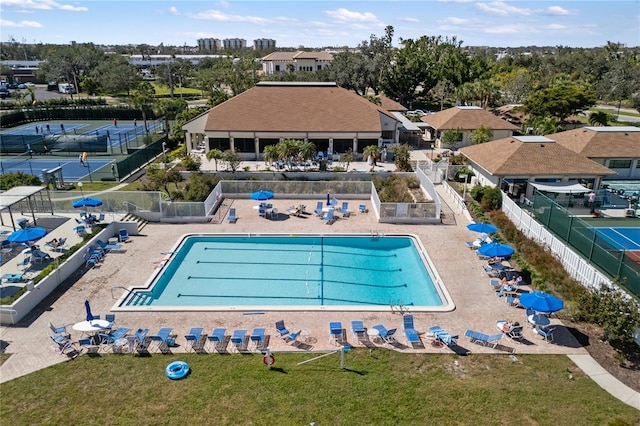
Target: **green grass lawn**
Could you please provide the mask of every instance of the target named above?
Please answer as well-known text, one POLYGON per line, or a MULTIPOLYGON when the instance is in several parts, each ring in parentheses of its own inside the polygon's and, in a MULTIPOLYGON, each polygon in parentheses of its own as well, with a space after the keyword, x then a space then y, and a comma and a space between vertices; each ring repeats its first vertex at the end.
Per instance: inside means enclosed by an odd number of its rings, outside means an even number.
POLYGON ((11 425, 67 424, 220 424, 308 425, 312 421, 319 425, 399 425, 416 424, 521 425, 604 425, 618 418, 620 425, 640 422, 640 412, 612 397, 586 376, 565 356, 548 356, 518 355, 516 362, 507 355, 466 355, 405 354, 377 349, 371 353, 361 348, 345 354, 347 371, 340 370, 339 353, 301 366, 296 363, 316 356, 310 353, 276 354, 275 368, 269 372, 263 364, 261 355, 155 355, 148 357, 133 357, 129 355, 84 356, 2 384, 1 421, 11 425), (188 362, 193 372, 183 380, 171 381, 164 376, 165 365, 178 359, 188 362))

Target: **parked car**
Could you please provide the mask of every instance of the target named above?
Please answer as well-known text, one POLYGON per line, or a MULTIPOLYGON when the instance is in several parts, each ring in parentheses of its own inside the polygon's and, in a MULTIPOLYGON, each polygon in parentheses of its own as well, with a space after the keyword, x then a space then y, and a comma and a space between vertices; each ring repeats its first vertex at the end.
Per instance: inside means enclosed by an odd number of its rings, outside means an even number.
POLYGON ((18 83, 12 82, 14 83, 9 83, 8 86, 9 89, 18 89, 18 83))
POLYGON ((26 82, 25 85, 27 87, 35 87, 35 83, 31 82, 26 82))
POLYGON ((21 89, 26 89, 26 85, 24 84, 18 84, 18 87, 16 88, 21 89))
POLYGON ((2 87, 0 87, 0 98, 4 99, 10 97, 10 92, 8 88, 4 86, 2 87))

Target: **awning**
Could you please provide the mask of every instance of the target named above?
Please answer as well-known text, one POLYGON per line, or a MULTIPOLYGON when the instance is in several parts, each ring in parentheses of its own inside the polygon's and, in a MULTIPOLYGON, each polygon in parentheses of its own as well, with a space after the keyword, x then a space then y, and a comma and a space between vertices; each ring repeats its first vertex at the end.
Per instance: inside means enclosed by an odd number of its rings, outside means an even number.
POLYGON ((557 193, 583 193, 591 191, 590 189, 585 187, 576 181, 570 181, 568 182, 562 182, 530 183, 534 187, 541 191, 557 193))

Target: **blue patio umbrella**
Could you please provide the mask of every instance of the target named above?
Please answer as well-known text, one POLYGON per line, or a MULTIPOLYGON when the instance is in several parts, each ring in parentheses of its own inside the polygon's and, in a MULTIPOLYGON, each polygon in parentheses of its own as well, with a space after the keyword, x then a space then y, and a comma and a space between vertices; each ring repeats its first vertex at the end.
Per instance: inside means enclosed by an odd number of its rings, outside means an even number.
POLYGON ((254 200, 264 201, 265 200, 273 199, 274 197, 274 193, 270 191, 264 190, 259 190, 261 191, 257 191, 250 194, 250 198, 254 200))
POLYGON ((84 197, 73 202, 73 207, 75 208, 90 207, 97 207, 102 205, 103 203, 101 199, 95 198, 90 198, 84 197))
POLYGON ((485 244, 479 247, 477 251, 479 255, 490 257, 504 257, 511 256, 515 251, 511 246, 494 242, 493 243, 485 244))
POLYGON ((497 231, 497 227, 491 224, 485 223, 473 223, 466 226, 468 227, 466 228, 474 232, 490 234, 495 232, 497 231))
POLYGON ((521 295, 519 299, 520 304, 526 308, 530 308, 538 312, 548 313, 555 312, 564 308, 564 301, 546 292, 532 292, 521 295))
POLYGON ((95 318, 94 317, 92 314, 90 305, 88 300, 85 300, 86 315, 86 319, 87 321, 91 321, 95 318))
POLYGON ((26 243, 32 241, 36 241, 42 238, 47 234, 47 230, 43 228, 39 227, 29 227, 15 231, 9 235, 7 239, 9 242, 20 243, 26 243))

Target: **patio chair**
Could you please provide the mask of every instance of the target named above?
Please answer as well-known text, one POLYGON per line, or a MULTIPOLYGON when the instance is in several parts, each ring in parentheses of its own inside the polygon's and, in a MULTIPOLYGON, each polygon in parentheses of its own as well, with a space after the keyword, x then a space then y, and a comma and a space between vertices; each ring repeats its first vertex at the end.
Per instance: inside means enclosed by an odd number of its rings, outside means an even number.
POLYGON ((414 320, 413 315, 409 314, 405 314, 403 317, 403 328, 404 328, 403 332, 409 343, 420 343, 421 341, 419 335, 415 329, 414 324, 414 320))
POLYGON ((522 305, 521 305, 518 297, 512 296, 507 296, 505 299, 506 303, 514 307, 522 307, 522 305))
POLYGON ((109 321, 108 329, 112 329, 115 325, 115 314, 105 314, 105 320, 108 321, 109 321))
POLYGON ((490 336, 488 335, 471 330, 465 330, 465 336, 469 337, 472 343, 480 344, 484 346, 493 345, 493 348, 495 348, 503 337, 503 333, 498 334, 490 336))
POLYGON ((543 337, 545 341, 550 342, 554 340, 554 334, 555 327, 552 327, 548 328, 539 328, 536 330, 539 335, 543 337))
POLYGON ((315 216, 321 217, 323 214, 323 202, 318 200, 316 208, 313 212, 317 215, 315 216))
POLYGON ((504 319, 496 320, 496 328, 504 333, 509 339, 514 340, 522 340, 523 337, 522 332, 524 327, 517 322, 513 323, 504 319))
POLYGON ((362 342, 367 340, 366 330, 365 329, 363 321, 359 320, 355 320, 351 321, 351 329, 354 339, 358 341, 358 342, 362 342))
POLYGON ((230 208, 228 218, 227 216, 227 221, 230 223, 235 223, 237 219, 236 214, 236 209, 234 208, 230 208))
POLYGON ((74 231, 76 234, 76 235, 81 237, 85 235, 86 233, 86 229, 84 225, 81 225, 74 227, 74 231))
POLYGON ((333 208, 327 212, 327 213, 322 219, 326 224, 331 225, 335 222, 336 219, 333 208))
POLYGON ((341 322, 331 322, 329 323, 330 333, 330 343, 334 343, 339 344, 342 342, 343 338, 343 328, 341 322))
POLYGON ((208 342, 216 347, 217 347, 217 345, 223 342, 225 337, 226 329, 227 328, 215 328, 212 332, 208 337, 208 342))
POLYGON ((102 240, 98 240, 96 241, 99 247, 103 249, 105 253, 107 253, 113 250, 122 250, 123 246, 120 244, 108 244, 102 241, 102 240))
POLYGON ((167 341, 173 328, 169 327, 163 327, 156 333, 158 334, 149 336, 150 342, 155 343, 155 347, 158 351, 162 351, 162 345, 166 345, 168 347, 167 341))
POLYGON ((362 213, 367 213, 368 211, 368 209, 367 209, 365 204, 360 204, 359 207, 359 212, 362 213))
POLYGON ((264 328, 254 328, 250 336, 250 340, 254 343, 256 349, 262 345, 262 344, 265 340, 265 335, 266 329, 264 328))
POLYGON ((78 339, 78 345, 81 351, 84 348, 88 349, 87 350, 87 354, 96 354, 98 353, 100 348, 98 344, 95 343, 93 339, 89 338, 78 339))
POLYGON ((340 213, 345 217, 349 217, 350 214, 348 206, 349 203, 347 202, 342 202, 342 205, 340 209, 340 213))
POLYGON ((259 211, 259 216, 262 217, 266 218, 267 210, 266 212, 266 207, 265 207, 262 205, 260 205, 259 208, 258 213, 259 211))
POLYGON ((127 230, 123 228, 119 230, 118 237, 120 242, 128 242, 130 239, 129 235, 127 230))
POLYGON ((235 345, 237 352, 241 352, 245 350, 244 346, 246 339, 246 330, 242 329, 236 329, 233 333, 230 340, 235 345))
POLYGON ((65 355, 66 353, 65 352, 71 349, 77 351, 78 351, 73 342, 68 338, 60 335, 56 337, 50 336, 51 340, 56 344, 57 348, 60 352, 60 354, 65 355))
POLYGON ((392 344, 397 342, 394 336, 397 330, 398 329, 393 329, 389 330, 387 329, 382 325, 376 325, 372 327, 377 330, 378 330, 378 336, 385 342, 383 343, 392 344))
POLYGON ((55 326, 50 322, 49 321, 49 326, 51 330, 54 334, 54 336, 65 336, 70 339, 70 334, 66 331, 66 326, 62 325, 63 326, 55 326))
POLYGON ((286 328, 284 321, 285 320, 280 320, 275 323, 275 325, 276 329, 280 337, 284 338, 286 341, 286 336, 290 335, 290 331, 286 328))
POLYGON ((187 351, 195 351, 198 349, 200 340, 202 334, 203 328, 199 327, 195 327, 190 329, 189 333, 185 337, 187 344, 187 351))

